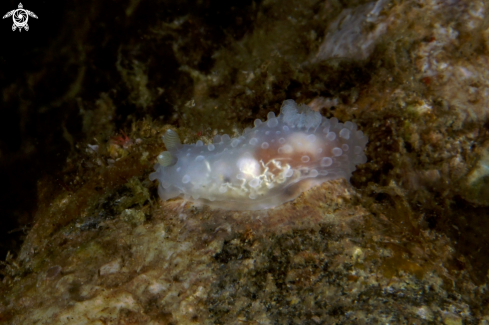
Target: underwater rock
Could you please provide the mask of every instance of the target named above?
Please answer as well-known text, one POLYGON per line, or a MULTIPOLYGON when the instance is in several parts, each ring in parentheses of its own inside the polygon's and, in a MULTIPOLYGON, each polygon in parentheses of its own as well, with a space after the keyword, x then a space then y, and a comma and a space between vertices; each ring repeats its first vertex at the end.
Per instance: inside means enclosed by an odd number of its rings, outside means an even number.
POLYGON ((462 191, 461 193, 465 199, 471 202, 481 205, 489 206, 489 142, 484 146, 478 149, 479 157, 476 161, 475 165, 472 170, 468 174, 466 180, 465 187, 465 191, 462 191))
MULTIPOLYGON (((69 95, 85 99, 60 108, 75 107, 77 118, 85 104, 81 122, 88 138, 80 141, 66 135, 73 148, 62 171, 61 181, 47 177, 38 180, 38 205, 20 252, 7 255, 1 269, 0 324, 132 323, 132 324, 222 324, 241 322, 271 324, 316 323, 483 323, 487 320, 488 206, 473 207, 472 198, 484 204, 487 133, 483 71, 476 78, 473 67, 485 62, 487 32, 484 31, 484 3, 479 1, 402 1, 385 3, 377 17, 380 19, 365 25, 375 31, 384 16, 394 19, 370 47, 342 48, 346 53, 369 53, 365 59, 308 61, 327 42, 328 24, 346 10, 351 12, 367 3, 363 1, 264 1, 246 7, 221 7, 231 25, 217 26, 215 16, 205 17, 184 10, 176 4, 167 11, 168 2, 141 3, 138 9, 127 8, 127 15, 114 15, 114 20, 121 20, 128 28, 103 34, 104 37, 70 37, 88 43, 74 47, 83 52, 88 85, 80 81, 69 95), (352 121, 370 137, 365 149, 370 161, 358 166, 349 183, 345 179, 334 179, 303 192, 293 200, 265 211, 219 210, 177 198, 161 202, 154 182, 147 180, 155 162, 166 164, 173 161, 157 158, 161 150, 161 136, 170 129, 178 131, 182 146, 200 141, 208 147, 216 134, 231 133, 238 136, 256 118, 264 119, 270 110, 277 112, 286 97, 314 106, 325 118, 352 121), (87 89, 106 94, 102 109, 90 106, 87 89), (121 136, 105 133, 116 128, 116 121, 131 130, 121 136), (115 45, 118 65, 102 44, 115 45), (102 48, 103 57, 92 57, 93 49, 102 48), (99 146, 86 152, 87 144, 99 146)), ((198 4, 197 13, 209 12, 214 2, 198 4)), ((97 14, 81 15, 85 21, 99 21, 97 14)), ((29 94, 14 87, 3 94, 29 94)), ((38 91, 32 74, 27 85, 38 91)), ((72 32, 71 24, 62 30, 72 32)))

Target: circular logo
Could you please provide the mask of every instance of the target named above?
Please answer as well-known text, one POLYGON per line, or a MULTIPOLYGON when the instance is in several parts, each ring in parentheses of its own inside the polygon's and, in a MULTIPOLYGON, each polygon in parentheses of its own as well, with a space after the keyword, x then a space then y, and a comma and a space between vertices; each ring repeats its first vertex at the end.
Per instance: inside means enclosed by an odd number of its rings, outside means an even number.
POLYGON ((27 24, 28 18, 28 16, 25 10, 21 9, 17 9, 13 16, 13 20, 15 25, 18 27, 23 27, 27 24))

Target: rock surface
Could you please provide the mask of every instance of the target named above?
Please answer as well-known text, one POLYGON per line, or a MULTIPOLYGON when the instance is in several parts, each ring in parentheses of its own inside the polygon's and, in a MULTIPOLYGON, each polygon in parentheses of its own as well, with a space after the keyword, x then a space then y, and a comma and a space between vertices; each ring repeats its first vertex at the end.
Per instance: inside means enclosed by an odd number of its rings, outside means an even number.
MULTIPOLYGON (((132 0, 122 13, 113 13, 113 25, 103 42, 77 19, 62 24, 79 24, 77 29, 64 28, 58 39, 68 53, 77 53, 79 71, 72 74, 71 90, 43 109, 66 108, 62 123, 76 113, 82 120, 76 128, 65 127, 64 140, 72 146, 58 175, 37 177, 37 210, 21 249, 2 262, 0 324, 315 324, 347 323, 358 324, 488 324, 489 223, 488 122, 489 87, 486 79, 489 48, 488 4, 484 1, 351 1, 347 6, 337 1, 267 1, 221 6, 209 1, 190 7, 159 2, 148 4, 132 0), (163 145, 161 137, 169 127, 177 127, 184 142, 209 141, 218 132, 239 132, 272 109, 277 112, 283 100, 289 98, 308 104, 329 117, 354 121, 369 138, 366 154, 370 160, 355 172, 349 185, 344 179, 326 183, 275 209, 263 211, 221 211, 176 199, 161 203, 148 176, 163 145), (126 23, 133 27, 124 39, 118 38, 126 23), (107 51, 93 50, 102 44, 107 44, 107 51), (114 133, 122 125, 124 132, 114 133)), ((94 22, 108 4, 100 1, 82 20, 94 22)), ((40 80, 30 73, 32 93, 41 94, 40 80)), ((18 83, 4 91, 4 102, 17 93, 18 83)), ((72 6, 84 13, 89 3, 73 2, 72 6)))

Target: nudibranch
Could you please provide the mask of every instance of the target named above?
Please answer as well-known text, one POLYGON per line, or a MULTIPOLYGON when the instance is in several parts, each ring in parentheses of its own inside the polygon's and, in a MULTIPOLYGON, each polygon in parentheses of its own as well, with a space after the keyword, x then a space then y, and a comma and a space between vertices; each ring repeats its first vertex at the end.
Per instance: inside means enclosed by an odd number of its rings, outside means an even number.
POLYGON ((167 150, 158 156, 154 172, 150 174, 150 180, 159 180, 158 193, 162 200, 182 196, 186 199, 205 203, 213 207, 232 210, 258 210, 272 208, 295 198, 301 193, 326 181, 341 178, 349 180, 357 164, 365 163, 367 158, 363 151, 369 139, 351 122, 341 123, 335 118, 328 119, 304 104, 298 105, 292 100, 285 100, 278 117, 272 112, 268 113, 267 121, 254 120, 254 128, 246 128, 241 136, 232 139, 229 135, 215 136, 212 144, 205 145, 200 139, 196 144, 183 145, 175 131, 168 130, 162 138, 167 150))

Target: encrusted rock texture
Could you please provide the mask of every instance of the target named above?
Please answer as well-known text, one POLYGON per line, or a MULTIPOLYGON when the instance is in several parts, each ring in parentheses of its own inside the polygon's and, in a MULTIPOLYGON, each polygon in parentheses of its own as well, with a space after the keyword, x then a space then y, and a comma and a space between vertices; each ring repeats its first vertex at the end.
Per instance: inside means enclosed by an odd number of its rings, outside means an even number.
MULTIPOLYGON (((37 207, 21 249, 8 254, 1 267, 0 323, 17 324, 489 324, 488 259, 489 239, 489 4, 485 1, 318 1, 268 0, 223 5, 208 0, 197 4, 131 1, 122 9, 106 2, 75 2, 61 24, 66 27, 53 43, 64 48, 46 62, 72 54, 74 69, 64 70, 70 83, 67 92, 53 98, 38 111, 65 109, 62 140, 70 147, 59 172, 37 177, 37 207), (185 143, 210 140, 216 133, 238 134, 256 118, 264 118, 269 111, 279 112, 282 101, 289 98, 305 103, 329 117, 352 121, 368 136, 367 163, 359 166, 349 183, 344 180, 328 182, 279 207, 264 211, 224 211, 178 199, 162 202, 157 196, 157 183, 147 180, 158 154, 165 149, 161 137, 170 127, 178 132, 185 143)), ((4 90, 4 102, 15 101, 21 83, 4 90)), ((42 90, 40 77, 30 74, 32 97, 42 90)), ((60 73, 46 68, 44 75, 60 73)))

